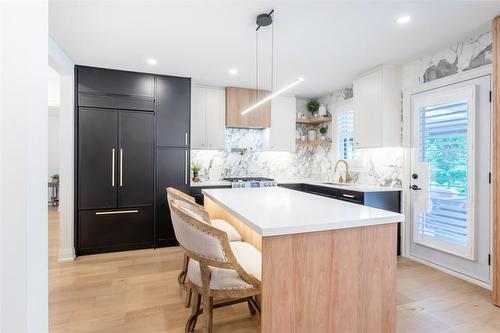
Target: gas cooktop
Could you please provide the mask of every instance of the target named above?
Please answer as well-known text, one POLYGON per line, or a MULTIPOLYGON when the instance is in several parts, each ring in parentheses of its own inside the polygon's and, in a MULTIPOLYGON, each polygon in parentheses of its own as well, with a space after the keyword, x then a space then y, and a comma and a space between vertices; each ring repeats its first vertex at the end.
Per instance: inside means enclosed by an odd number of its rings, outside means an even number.
POLYGON ((262 177, 226 177, 228 178, 223 178, 224 180, 232 182, 242 182, 261 181, 273 181, 274 179, 262 177))

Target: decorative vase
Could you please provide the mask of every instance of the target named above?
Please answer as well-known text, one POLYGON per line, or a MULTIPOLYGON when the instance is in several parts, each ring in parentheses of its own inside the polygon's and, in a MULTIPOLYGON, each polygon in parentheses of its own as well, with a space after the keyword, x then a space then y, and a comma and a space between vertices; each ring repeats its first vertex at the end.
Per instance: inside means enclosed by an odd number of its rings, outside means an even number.
POLYGON ((327 115, 327 109, 325 105, 321 104, 318 111, 320 117, 321 115, 322 117, 327 115))
POLYGON ((199 182, 200 180, 199 175, 198 177, 198 172, 194 172, 193 170, 193 179, 192 177, 193 182, 199 182))
POLYGON ((317 134, 315 130, 309 130, 308 133, 308 140, 311 141, 315 141, 317 136, 317 134))

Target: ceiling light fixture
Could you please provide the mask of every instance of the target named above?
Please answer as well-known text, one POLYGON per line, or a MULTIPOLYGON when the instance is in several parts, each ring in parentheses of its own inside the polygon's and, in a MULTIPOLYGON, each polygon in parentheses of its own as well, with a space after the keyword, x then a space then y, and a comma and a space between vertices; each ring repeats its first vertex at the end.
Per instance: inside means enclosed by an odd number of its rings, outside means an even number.
POLYGON ((151 65, 155 65, 157 64, 157 60, 153 58, 148 58, 147 61, 147 63, 151 65))
POLYGON ((403 16, 401 16, 396 19, 396 22, 399 24, 403 24, 408 23, 411 19, 411 17, 407 15, 403 16))
POLYGON ((238 70, 236 69, 229 69, 228 73, 231 75, 236 75, 238 74, 238 70))
MULTIPOLYGON (((271 89, 272 93, 268 96, 260 100, 251 106, 242 111, 240 115, 244 115, 249 112, 253 110, 289 89, 305 80, 301 76, 289 84, 282 88, 277 91, 274 90, 274 73, 275 69, 274 62, 274 24, 271 31, 271 89)), ((256 19, 257 28, 256 29, 256 59, 255 57, 256 65, 256 88, 255 88, 257 97, 259 93, 259 73, 258 50, 258 33, 260 28, 272 25, 273 21, 273 16, 274 10, 269 11, 271 12, 258 15, 256 19)))
POLYGON ((247 113, 277 96, 294 86, 300 83, 305 80, 301 77, 300 77, 295 80, 286 86, 266 97, 250 107, 241 112, 241 116, 247 113))

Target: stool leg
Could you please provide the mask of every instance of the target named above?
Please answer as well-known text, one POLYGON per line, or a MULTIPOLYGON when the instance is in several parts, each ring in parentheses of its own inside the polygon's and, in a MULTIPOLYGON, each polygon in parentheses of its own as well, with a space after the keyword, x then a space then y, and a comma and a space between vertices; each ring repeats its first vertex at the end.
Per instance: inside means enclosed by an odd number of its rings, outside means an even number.
POLYGON ((213 329, 213 298, 207 295, 203 295, 203 328, 202 332, 205 333, 212 333, 213 329))
POLYGON ((185 283, 186 278, 187 274, 187 270, 189 261, 189 257, 185 254, 184 253, 183 265, 182 269, 178 276, 178 283, 182 285, 185 283))
POLYGON ((192 312, 186 324, 185 333, 194 332, 195 327, 197 320, 198 317, 200 313, 201 300, 201 296, 196 289, 195 291, 194 289, 193 293, 192 312))
POLYGON ((185 304, 185 308, 189 308, 191 303, 192 295, 192 289, 188 286, 187 285, 186 293, 185 304))
POLYGON ((247 300, 247 302, 250 313, 252 316, 256 314, 256 310, 255 310, 254 306, 251 301, 251 297, 248 297, 247 300))

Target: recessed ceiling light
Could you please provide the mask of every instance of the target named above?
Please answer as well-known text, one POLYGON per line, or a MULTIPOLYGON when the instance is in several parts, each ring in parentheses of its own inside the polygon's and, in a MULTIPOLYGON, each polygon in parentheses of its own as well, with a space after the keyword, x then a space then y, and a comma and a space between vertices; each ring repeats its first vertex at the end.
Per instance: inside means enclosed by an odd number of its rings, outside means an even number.
POLYGON ((238 70, 236 69, 229 69, 229 71, 228 71, 230 75, 236 75, 238 74, 238 70))
POLYGON ((403 16, 401 16, 396 19, 396 22, 399 24, 403 24, 408 23, 411 19, 411 17, 407 15, 403 16))
POLYGON ((147 61, 147 63, 151 65, 155 65, 157 64, 157 60, 153 58, 148 58, 147 61))

